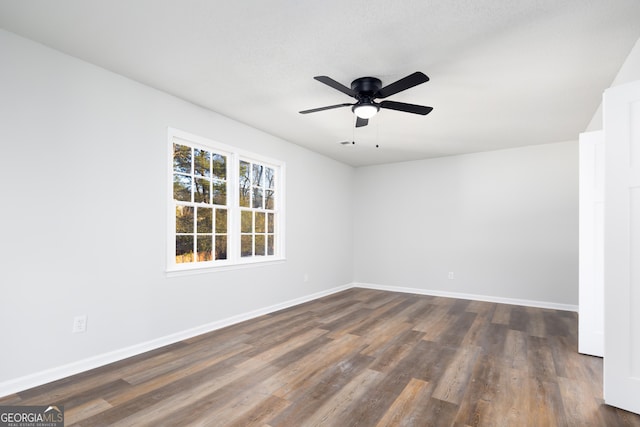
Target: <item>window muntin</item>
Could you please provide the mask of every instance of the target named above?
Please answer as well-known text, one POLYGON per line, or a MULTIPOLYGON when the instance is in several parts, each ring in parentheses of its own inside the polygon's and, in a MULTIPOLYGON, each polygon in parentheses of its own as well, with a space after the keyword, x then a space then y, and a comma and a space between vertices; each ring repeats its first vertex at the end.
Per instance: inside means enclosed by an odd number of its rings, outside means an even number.
POLYGON ((172 152, 171 165, 172 188, 170 226, 169 271, 250 263, 278 259, 282 259, 284 254, 280 226, 282 215, 280 208, 282 201, 281 180, 284 164, 237 150, 233 148, 174 130, 170 130, 170 140, 172 152))

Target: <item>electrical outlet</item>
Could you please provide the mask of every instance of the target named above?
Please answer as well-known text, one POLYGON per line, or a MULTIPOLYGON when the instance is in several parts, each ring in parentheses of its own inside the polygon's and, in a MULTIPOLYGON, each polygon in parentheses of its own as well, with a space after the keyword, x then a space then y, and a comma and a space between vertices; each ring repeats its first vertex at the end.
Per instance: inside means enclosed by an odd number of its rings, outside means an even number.
POLYGON ((454 272, 449 272, 448 275, 448 279, 452 279, 450 280, 454 279, 454 272))
POLYGON ((305 273, 303 277, 303 282, 309 282, 309 274, 307 273, 305 273))
POLYGON ((87 326, 87 316, 85 315, 80 315, 73 318, 73 325, 72 332, 75 333, 81 333, 86 332, 87 326))

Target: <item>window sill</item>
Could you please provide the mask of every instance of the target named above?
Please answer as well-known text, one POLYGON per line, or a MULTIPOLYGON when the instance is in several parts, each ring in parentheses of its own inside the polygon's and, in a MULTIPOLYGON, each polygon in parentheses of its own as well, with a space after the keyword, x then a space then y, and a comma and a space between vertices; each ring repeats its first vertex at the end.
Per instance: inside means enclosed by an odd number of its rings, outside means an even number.
POLYGON ((281 258, 276 258, 262 259, 246 261, 241 263, 220 265, 214 266, 210 265, 198 266, 190 266, 186 268, 168 268, 165 273, 167 278, 210 273, 258 267, 262 267, 272 265, 284 263, 287 259, 283 257, 281 258))

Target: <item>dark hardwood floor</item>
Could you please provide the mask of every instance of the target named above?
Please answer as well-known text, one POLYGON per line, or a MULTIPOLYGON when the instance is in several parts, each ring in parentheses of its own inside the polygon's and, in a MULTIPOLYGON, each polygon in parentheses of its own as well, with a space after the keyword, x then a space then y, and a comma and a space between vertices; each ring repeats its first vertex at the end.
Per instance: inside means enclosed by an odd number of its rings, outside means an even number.
POLYGON ((363 289, 352 289, 203 335, 100 368, 0 399, 0 404, 64 404, 66 426, 133 426, 148 425, 171 426, 393 426, 640 426, 640 416, 602 404, 602 359, 577 354, 577 313, 363 289))

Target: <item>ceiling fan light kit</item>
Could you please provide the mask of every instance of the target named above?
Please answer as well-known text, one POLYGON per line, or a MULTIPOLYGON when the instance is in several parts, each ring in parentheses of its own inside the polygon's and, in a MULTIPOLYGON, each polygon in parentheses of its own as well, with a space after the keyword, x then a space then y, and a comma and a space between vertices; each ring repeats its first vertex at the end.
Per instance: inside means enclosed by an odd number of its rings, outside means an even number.
POLYGON ((351 88, 347 87, 327 76, 317 76, 313 78, 351 97, 355 98, 357 102, 352 104, 346 103, 300 111, 301 114, 305 114, 343 107, 351 106, 353 112, 357 117, 355 127, 366 126, 370 118, 377 114, 380 109, 388 109, 422 115, 430 113, 434 108, 430 107, 393 101, 374 102, 375 100, 385 98, 430 80, 423 72, 416 72, 384 87, 380 79, 373 77, 364 77, 356 79, 351 83, 351 88))
POLYGON ((379 107, 373 103, 369 104, 363 104, 358 104, 352 107, 352 111, 354 112, 357 117, 364 119, 368 119, 374 116, 379 111, 379 107))

